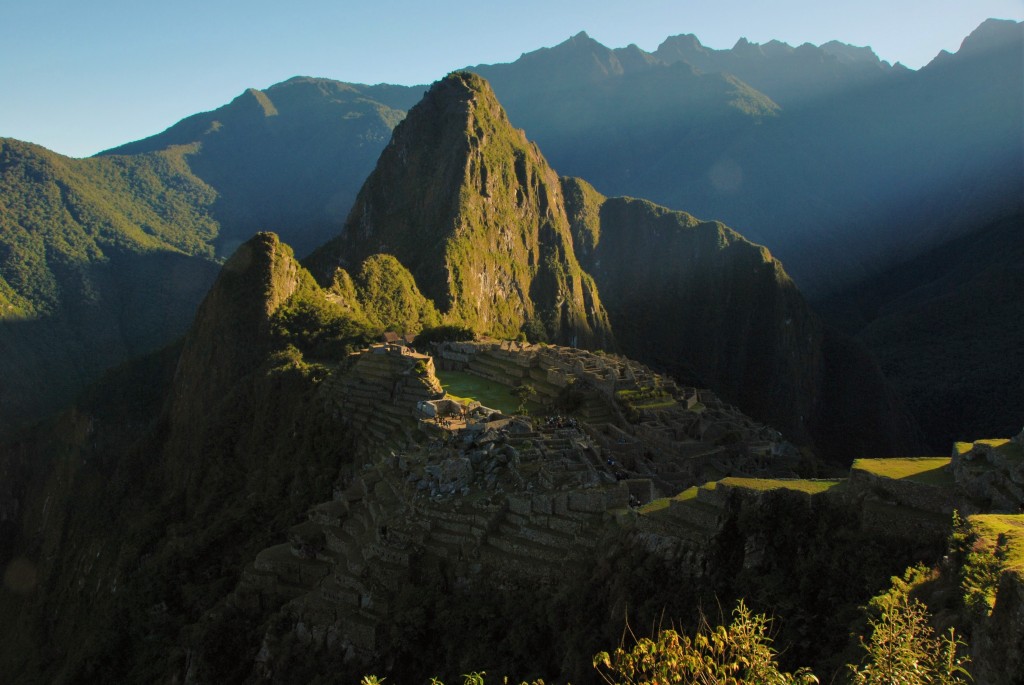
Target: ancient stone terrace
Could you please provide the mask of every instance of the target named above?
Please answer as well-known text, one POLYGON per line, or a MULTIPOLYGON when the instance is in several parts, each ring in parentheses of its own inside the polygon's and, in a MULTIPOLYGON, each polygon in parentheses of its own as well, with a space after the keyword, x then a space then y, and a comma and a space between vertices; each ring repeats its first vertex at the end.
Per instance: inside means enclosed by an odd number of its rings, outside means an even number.
POLYGON ((323 399, 336 409, 340 434, 361 432, 356 461, 365 465, 341 479, 332 500, 313 506, 306 521, 290 529, 284 542, 261 551, 245 573, 239 587, 262 602, 283 603, 310 641, 353 652, 372 654, 378 645, 378 630, 390 616, 389 599, 408 581, 417 564, 441 565, 456 583, 484 574, 499 583, 546 582, 570 566, 591 563, 602 540, 632 526, 691 544, 701 544, 714 534, 721 519, 720 500, 711 489, 666 506, 667 519, 637 519, 636 510, 661 495, 673 495, 711 472, 750 473, 763 443, 768 456, 782 444, 774 433, 750 421, 706 391, 681 388, 627 359, 563 348, 502 343, 456 343, 440 348, 438 365, 456 365, 510 386, 530 382, 549 403, 571 384, 583 395, 576 413, 529 417, 506 416, 479 406, 466 413, 443 396, 431 358, 395 345, 378 345, 349 357, 322 385, 323 399), (620 393, 630 392, 627 418, 620 393))
POLYGON ((691 484, 730 475, 794 475, 800 453, 783 441, 778 432, 755 422, 708 390, 684 387, 625 357, 557 346, 509 342, 488 341, 437 344, 435 354, 439 368, 465 370, 510 387, 529 382, 541 402, 551 404, 572 384, 579 406, 573 410, 597 445, 632 473, 655 479, 662 490, 675 492, 691 484))
POLYGON ((952 457, 952 469, 958 482, 969 493, 983 504, 987 510, 995 512, 1018 513, 1024 510, 1024 430, 1013 439, 979 440, 972 443, 958 442, 954 445, 952 457))
POLYGON ((416 428, 416 409, 420 402, 439 399, 444 393, 434 373, 433 359, 429 356, 417 353, 402 345, 379 344, 350 356, 324 383, 323 392, 328 402, 334 406, 338 416, 345 425, 358 426, 370 440, 362 440, 372 450, 383 446, 404 446, 419 439, 416 428))

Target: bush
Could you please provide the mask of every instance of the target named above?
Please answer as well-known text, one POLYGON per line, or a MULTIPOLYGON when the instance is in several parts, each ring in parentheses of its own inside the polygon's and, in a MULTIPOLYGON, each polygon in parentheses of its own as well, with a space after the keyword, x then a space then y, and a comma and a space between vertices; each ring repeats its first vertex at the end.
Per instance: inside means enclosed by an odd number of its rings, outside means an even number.
POLYGON ((731 625, 712 628, 705 620, 694 637, 679 634, 674 630, 661 630, 656 639, 640 638, 629 650, 621 645, 613 653, 601 652, 594 656, 594 665, 604 682, 610 685, 656 685, 672 683, 690 683, 704 685, 738 685, 742 683, 756 683, 760 685, 818 684, 817 678, 807 669, 800 669, 794 674, 779 671, 768 631, 770 620, 763 615, 752 614, 741 599, 734 612, 731 625))

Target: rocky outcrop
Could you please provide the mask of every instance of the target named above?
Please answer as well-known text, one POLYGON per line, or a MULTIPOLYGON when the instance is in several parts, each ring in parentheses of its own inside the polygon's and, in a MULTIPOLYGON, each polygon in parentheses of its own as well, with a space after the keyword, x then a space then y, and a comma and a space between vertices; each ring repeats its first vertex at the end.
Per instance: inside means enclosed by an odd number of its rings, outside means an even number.
POLYGON ((1008 513, 1018 513, 1024 510, 1024 436, 1024 432, 1012 439, 991 439, 979 440, 972 443, 959 442, 954 445, 951 464, 951 468, 959 485, 970 496, 979 502, 984 510, 1008 513))

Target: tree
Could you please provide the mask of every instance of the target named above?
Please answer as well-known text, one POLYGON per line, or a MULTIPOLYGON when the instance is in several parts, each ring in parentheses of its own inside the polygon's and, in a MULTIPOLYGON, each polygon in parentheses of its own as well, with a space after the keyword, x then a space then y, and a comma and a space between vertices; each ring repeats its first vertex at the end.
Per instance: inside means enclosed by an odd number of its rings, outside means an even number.
POLYGON ((929 613, 923 604, 909 595, 915 580, 923 575, 924 569, 912 568, 907 570, 903 579, 892 577, 892 586, 888 591, 872 599, 869 608, 877 613, 877 617, 868 620, 873 633, 867 642, 861 641, 866 654, 861 668, 850 664, 854 684, 861 685, 961 685, 968 682, 969 675, 965 666, 970 661, 966 655, 958 656, 958 650, 966 646, 952 628, 942 638, 937 638, 929 623, 929 613))
POLYGON ((533 385, 528 383, 524 383, 517 386, 510 391, 516 397, 519 402, 517 409, 517 413, 524 414, 527 412, 526 405, 527 401, 535 394, 535 389, 533 385))

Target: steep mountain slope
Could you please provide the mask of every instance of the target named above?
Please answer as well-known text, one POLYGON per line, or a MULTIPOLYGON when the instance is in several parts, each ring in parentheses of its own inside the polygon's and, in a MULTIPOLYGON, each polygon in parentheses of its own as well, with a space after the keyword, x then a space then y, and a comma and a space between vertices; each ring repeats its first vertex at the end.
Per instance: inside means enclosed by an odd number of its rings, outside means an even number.
MULTIPOLYGON (((30 640, 37 646, 20 656, 5 651, 6 672, 51 682, 89 680, 97 670, 116 680, 147 680, 184 656, 167 642, 196 611, 206 611, 217 596, 216 587, 237 579, 238 553, 259 536, 259 526, 276 516, 291 517, 297 512, 277 492, 267 493, 256 482, 280 484, 284 460, 273 474, 245 457, 246 438, 262 440, 265 447, 281 447, 280 439, 265 440, 265 434, 309 407, 314 386, 293 380, 301 371, 268 363, 270 316, 301 280, 300 268, 274 236, 259 236, 240 248, 209 293, 183 346, 136 362, 131 369, 115 372, 49 429, 19 446, 38 474, 22 496, 19 517, 25 531, 12 552, 34 561, 40 590, 27 596, 4 595, 10 620, 5 622, 5 638, 30 640), (163 645, 131 662, 123 647, 147 633, 146 642, 163 645), (69 647, 56 659, 38 646, 55 643, 69 647), (103 591, 82 593, 80 581, 103 591), (58 614, 62 619, 52 623, 39 617, 58 614), (239 492, 264 493, 245 499, 239 492)), ((307 487, 322 454, 303 442, 304 470, 286 475, 297 494, 307 487)))
POLYGON ((106 368, 159 347, 184 331, 215 272, 210 244, 218 229, 206 211, 216 194, 188 171, 184 158, 189 150, 180 148, 147 155, 80 160, 69 159, 29 144, 3 138, 0 142, 0 351, 0 434, 62 406, 106 368))
POLYGON ((524 329, 537 330, 541 338, 601 348, 611 344, 610 330, 594 284, 576 262, 558 177, 523 133, 512 128, 489 86, 479 77, 462 71, 436 83, 398 128, 361 192, 340 236, 310 258, 323 283, 330 279, 336 266, 347 267, 379 252, 391 253, 410 270, 419 286, 450 322, 466 324, 502 337, 514 337, 524 329))
POLYGON ((605 301, 614 330, 624 352, 698 385, 713 387, 729 400, 798 441, 813 442, 824 455, 843 462, 863 453, 886 454, 920 450, 915 427, 872 361, 845 337, 823 326, 777 260, 765 248, 753 244, 718 222, 702 222, 689 215, 630 198, 606 199, 579 178, 562 180, 581 264, 593 275, 605 301), (854 430, 855 426, 872 426, 871 430, 854 430))
MULTIPOLYGON (((482 667, 529 668, 540 676, 592 683, 589 654, 617 638, 626 606, 644 623, 664 611, 690 617, 703 601, 741 594, 793 608, 782 643, 799 643, 804 654, 830 655, 842 648, 853 608, 909 560, 935 556, 934 544, 859 530, 862 514, 841 499, 813 502, 806 493, 743 494, 726 485, 659 502, 650 518, 628 507, 633 490, 646 498, 701 459, 772 469, 774 433, 701 392, 701 405, 673 405, 675 454, 665 453, 667 426, 650 426, 660 411, 649 409, 608 433, 543 420, 483 418, 478 430, 448 438, 436 423, 416 419, 417 400, 439 390, 429 359, 383 348, 350 357, 342 351, 321 356, 299 352, 302 331, 288 326, 288 313, 308 304, 341 319, 340 290, 321 290, 274 235, 251 238, 225 265, 181 344, 111 373, 62 416, 0 452, 2 472, 20 471, 27 482, 18 501, 0 500, 0 563, 6 570, 0 601, 0 664, 11 682, 310 682, 319 676, 354 682, 367 669, 391 668, 403 682, 465 669, 465 659, 486 659, 482 667), (614 470, 642 468, 650 477, 621 480, 614 470), (433 494, 430 484, 454 479, 461 485, 433 494), (806 583, 780 582, 796 573, 808 573, 806 583), (765 546, 769 531, 784 533, 765 546)), ((627 369, 623 384, 641 379, 665 390, 673 385, 623 358, 536 346, 510 364, 524 373, 562 370, 519 363, 562 354, 602 386, 610 380, 592 369, 627 369)), ((511 348, 494 344, 492 353, 507 356, 511 348)), ((604 391, 587 386, 591 400, 604 391)))
POLYGON ((263 90, 250 89, 222 108, 190 117, 157 135, 100 154, 135 154, 166 149, 171 146, 198 144, 196 152, 187 159, 192 172, 217 191, 218 196, 211 212, 222 228, 217 242, 218 254, 226 256, 258 230, 277 230, 302 256, 337 233, 357 191, 398 122, 422 94, 422 89, 387 85, 368 86, 315 78, 297 77, 263 90))
POLYGON ((1024 291, 1024 217, 1020 215, 1004 218, 866 280, 826 301, 822 309, 857 337, 877 356, 884 371, 922 427, 931 446, 968 439, 973 435, 1009 435, 1018 430, 1024 411, 1024 304, 1019 294, 1024 291))

